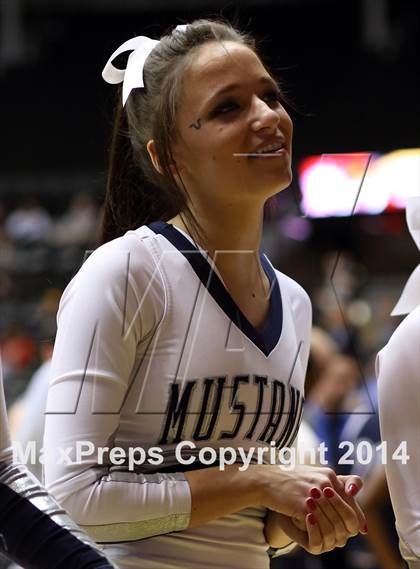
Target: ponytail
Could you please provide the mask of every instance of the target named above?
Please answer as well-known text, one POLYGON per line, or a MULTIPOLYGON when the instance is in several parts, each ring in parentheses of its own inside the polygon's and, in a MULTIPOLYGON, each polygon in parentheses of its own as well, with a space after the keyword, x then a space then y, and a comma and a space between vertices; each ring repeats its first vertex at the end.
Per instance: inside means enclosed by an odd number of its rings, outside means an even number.
POLYGON ((127 114, 121 104, 121 94, 118 90, 114 124, 111 142, 106 194, 103 209, 103 214, 100 239, 101 244, 121 236, 130 230, 155 220, 165 218, 176 213, 167 212, 167 204, 162 203, 156 190, 144 177, 140 169, 135 166, 133 155, 133 150, 129 134, 127 114))
POLYGON ((187 191, 181 180, 181 185, 176 181, 170 167, 174 162, 171 149, 172 141, 176 139, 176 111, 182 91, 182 80, 185 70, 197 49, 209 41, 233 41, 246 46, 256 52, 255 40, 249 34, 240 32, 228 22, 221 20, 199 19, 188 25, 184 32, 164 35, 149 55, 143 69, 145 88, 132 90, 124 109, 121 105, 121 87, 117 91, 115 118, 110 151, 109 169, 100 238, 101 244, 118 237, 128 231, 157 220, 166 221, 179 214, 195 241, 205 244, 205 234, 192 212, 187 191), (155 140, 157 156, 162 172, 158 173, 152 163, 146 147, 150 139, 155 140))

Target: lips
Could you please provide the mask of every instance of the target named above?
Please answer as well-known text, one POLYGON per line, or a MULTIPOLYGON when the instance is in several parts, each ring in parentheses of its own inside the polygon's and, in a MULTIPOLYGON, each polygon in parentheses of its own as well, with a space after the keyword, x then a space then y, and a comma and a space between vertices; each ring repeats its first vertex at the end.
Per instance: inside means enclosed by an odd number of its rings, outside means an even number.
POLYGON ((284 138, 280 137, 276 137, 265 141, 265 142, 252 151, 252 153, 255 153, 269 147, 275 148, 277 149, 286 147, 285 146, 285 142, 284 138))

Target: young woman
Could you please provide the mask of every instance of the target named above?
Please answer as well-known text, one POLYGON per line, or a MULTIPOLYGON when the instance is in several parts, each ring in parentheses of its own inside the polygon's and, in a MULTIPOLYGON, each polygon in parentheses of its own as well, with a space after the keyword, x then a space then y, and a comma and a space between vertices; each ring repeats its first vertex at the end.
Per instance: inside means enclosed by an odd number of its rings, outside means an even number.
POLYGON ((112 566, 87 535, 79 529, 52 497, 42 487, 36 478, 24 466, 13 464, 13 456, 7 421, 0 361, 0 553, 28 569, 112 569, 112 566))
POLYGON ((208 567, 252 569, 268 567, 267 547, 286 548, 294 541, 316 554, 343 545, 364 526, 364 518, 352 496, 362 484, 359 479, 338 479, 331 469, 299 466, 287 470, 270 463, 269 451, 293 445, 300 422, 311 322, 310 300, 301 286, 274 268, 260 250, 264 202, 291 183, 292 122, 282 103, 281 91, 257 54, 253 39, 222 22, 198 20, 155 41, 141 36, 126 43, 114 55, 131 50, 125 72, 107 64, 103 76, 111 83, 123 82, 123 107, 119 91, 103 226, 103 245, 93 252, 67 287, 60 302, 46 423, 45 445, 50 457, 45 471, 48 487, 77 520, 123 568, 144 567, 148 569, 208 567), (230 464, 222 469, 220 451, 229 446, 230 464), (73 461, 63 465, 54 460, 64 450, 73 461), (247 468, 240 464, 247 456, 255 459, 247 468))

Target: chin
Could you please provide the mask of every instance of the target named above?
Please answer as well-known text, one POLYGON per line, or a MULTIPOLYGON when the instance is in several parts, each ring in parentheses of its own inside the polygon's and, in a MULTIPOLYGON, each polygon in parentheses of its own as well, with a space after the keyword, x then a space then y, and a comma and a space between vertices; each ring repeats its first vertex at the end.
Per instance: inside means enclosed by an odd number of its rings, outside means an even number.
POLYGON ((291 170, 289 172, 282 174, 281 178, 271 184, 266 186, 267 197, 270 197, 288 188, 292 182, 293 176, 291 170))

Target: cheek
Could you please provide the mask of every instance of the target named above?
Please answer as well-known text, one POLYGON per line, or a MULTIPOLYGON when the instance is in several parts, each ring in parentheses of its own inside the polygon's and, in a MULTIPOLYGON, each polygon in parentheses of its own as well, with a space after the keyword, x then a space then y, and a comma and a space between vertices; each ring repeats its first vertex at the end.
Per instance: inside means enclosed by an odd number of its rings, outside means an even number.
POLYGON ((293 133, 293 122, 290 116, 286 113, 285 114, 285 123, 287 126, 288 131, 290 135, 291 137, 293 133))
POLYGON ((195 141, 190 138, 189 143, 194 149, 191 158, 192 166, 195 170, 196 166, 202 172, 206 165, 212 170, 222 168, 232 167, 234 158, 233 153, 242 146, 239 134, 224 126, 219 126, 215 129, 204 131, 196 134, 201 137, 199 141, 197 137, 195 141))

